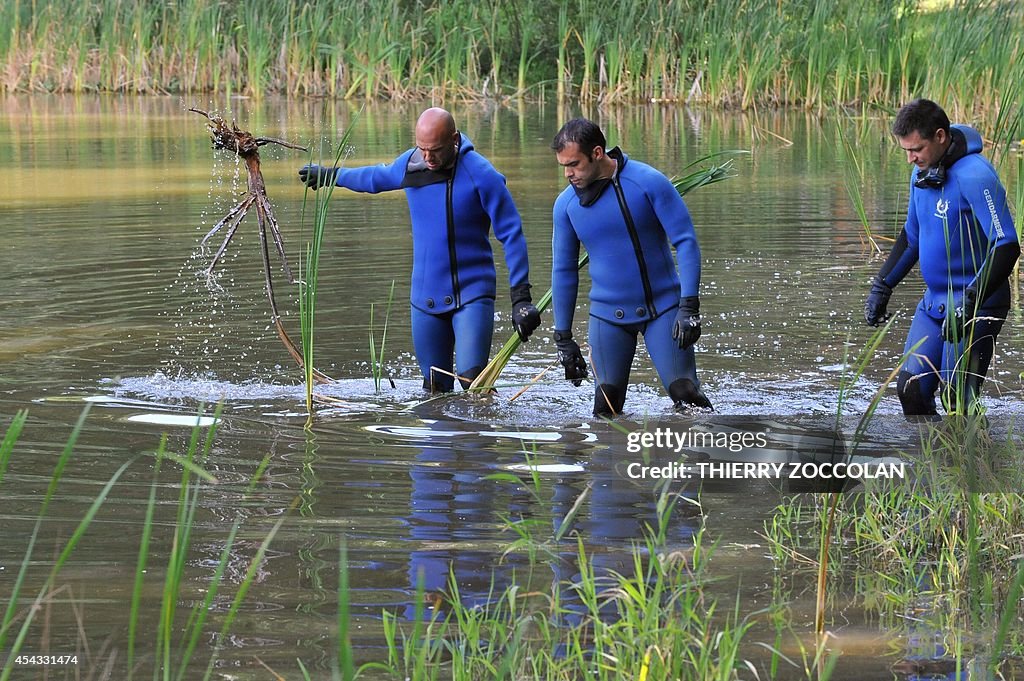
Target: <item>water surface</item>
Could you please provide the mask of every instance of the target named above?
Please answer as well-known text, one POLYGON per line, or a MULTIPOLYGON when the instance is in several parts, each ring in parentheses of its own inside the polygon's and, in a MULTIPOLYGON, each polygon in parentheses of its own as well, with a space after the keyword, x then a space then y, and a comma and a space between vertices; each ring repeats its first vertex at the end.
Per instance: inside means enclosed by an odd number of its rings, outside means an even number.
MULTIPOLYGON (((20 565, 56 457, 86 405, 91 409, 37 544, 33 575, 41 575, 101 487, 126 460, 132 463, 61 577, 67 588, 49 601, 51 652, 101 648, 108 634, 127 628, 126 602, 153 468, 151 455, 164 432, 172 451, 184 452, 197 408, 224 402, 216 440, 206 465, 218 482, 203 489, 187 583, 192 598, 201 598, 230 523, 243 519, 242 540, 226 578, 238 584, 256 548, 282 514, 289 514, 265 557, 223 658, 223 678, 267 678, 254 657, 293 676, 297 656, 325 675, 333 648, 338 548, 344 538, 351 560, 355 641, 361 659, 380 657, 382 610, 411 617, 418 573, 428 591, 442 590, 451 564, 469 602, 485 598, 488 582, 507 583, 523 569, 523 556, 499 557, 512 539, 505 518, 531 518, 555 528, 587 486, 594 491, 575 528, 610 570, 653 517, 653 488, 621 482, 618 431, 591 417, 591 390, 557 382, 554 369, 512 403, 508 398, 555 361, 549 318, 502 375, 509 386, 492 399, 457 396, 424 404, 411 345, 407 302, 411 254, 406 203, 400 193, 368 197, 336 191, 321 263, 316 342, 317 366, 338 380, 320 392, 339 401, 321 409, 311 435, 306 433, 301 375, 274 334, 264 292, 256 222, 248 217, 212 279, 203 274, 210 255, 198 241, 244 192, 244 167, 211 148, 201 119, 188 106, 223 110, 254 134, 313 144, 313 155, 267 145, 262 152, 264 176, 295 268, 310 228, 296 169, 309 160, 332 155, 329 145, 354 118, 350 164, 387 162, 409 145, 417 109, 369 105, 360 113, 347 104, 19 96, 6 98, 0 111, 0 213, 5 229, 0 285, 6 296, 0 331, 0 411, 4 428, 18 408, 29 408, 30 420, 0 490, 5 528, 0 554, 1 594, 20 565), (368 341, 371 304, 379 325, 392 281, 396 289, 384 360, 389 379, 378 394, 370 377, 368 341), (265 455, 271 463, 251 496, 243 491, 265 455), (541 465, 541 488, 533 489, 522 469, 528 460, 541 465), (502 471, 522 474, 520 486, 487 477, 502 471)), ((697 351, 700 375, 718 414, 828 419, 839 409, 841 378, 871 332, 859 322, 869 280, 882 262, 866 245, 845 186, 836 120, 790 114, 726 115, 657 106, 608 111, 487 103, 453 107, 460 127, 505 176, 524 218, 535 294, 550 283, 550 209, 565 181, 547 145, 565 118, 581 114, 598 118, 613 144, 672 175, 703 155, 727 149, 750 150, 735 160, 736 178, 687 196, 702 248, 704 333, 697 351)), ((713 588, 730 604, 739 584, 744 600, 759 608, 777 597, 764 575, 772 569, 759 533, 780 492, 770 486, 739 482, 705 493, 701 509, 677 513, 668 541, 685 549, 702 522, 718 544, 723 581, 713 588)), ((868 214, 883 235, 898 232, 909 169, 885 133, 886 120, 842 119, 837 126, 851 136, 872 181, 862 188, 868 214)), ((898 361, 909 315, 922 288, 913 274, 895 293, 891 308, 905 313, 864 374, 842 397, 854 420, 898 361)), ((985 401, 999 414, 1022 415, 1020 375, 1024 325, 1017 307, 1003 330, 985 401)), ((845 669, 885 674, 889 661, 877 653, 902 645, 899 632, 877 632, 856 609, 835 625, 849 636, 845 669)), ((643 351, 634 368, 624 422, 694 423, 674 414, 643 351)), ((168 466, 161 471, 156 533, 168 539, 180 474, 168 466)), ((286 327, 298 338, 296 289, 274 269, 275 284, 286 327)), ((496 345, 511 334, 506 298, 498 295, 496 345)), ((812 598, 797 594, 792 608, 802 626, 811 622, 812 598)), ((574 543, 549 577, 572 578, 574 543)), ((881 446, 909 437, 890 419, 881 446)), ((899 404, 890 389, 878 411, 895 416, 899 404)), ((150 557, 155 575, 167 561, 163 548, 150 557)), ((585 301, 577 317, 577 336, 584 336, 585 301)), ((497 244, 500 292, 506 275, 497 244)))

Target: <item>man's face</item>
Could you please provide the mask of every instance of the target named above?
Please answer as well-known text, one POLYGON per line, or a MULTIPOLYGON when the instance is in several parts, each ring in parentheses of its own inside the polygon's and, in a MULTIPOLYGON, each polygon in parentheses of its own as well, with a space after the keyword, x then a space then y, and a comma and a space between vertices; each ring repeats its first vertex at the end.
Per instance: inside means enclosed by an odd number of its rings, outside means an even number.
POLYGON ((457 145, 459 138, 458 132, 450 134, 441 126, 422 127, 418 126, 416 130, 415 144, 421 153, 426 164, 431 171, 449 167, 457 152, 457 145))
POLYGON ((604 155, 604 150, 600 147, 595 147, 591 155, 589 156, 581 152, 577 143, 570 142, 560 151, 555 152, 558 164, 563 167, 564 174, 569 183, 578 189, 583 189, 599 178, 602 170, 599 162, 604 155))
POLYGON ((945 152, 948 140, 948 136, 945 130, 939 129, 931 139, 924 138, 918 131, 914 130, 908 135, 896 138, 900 146, 906 153, 908 162, 923 170, 937 165, 945 152))

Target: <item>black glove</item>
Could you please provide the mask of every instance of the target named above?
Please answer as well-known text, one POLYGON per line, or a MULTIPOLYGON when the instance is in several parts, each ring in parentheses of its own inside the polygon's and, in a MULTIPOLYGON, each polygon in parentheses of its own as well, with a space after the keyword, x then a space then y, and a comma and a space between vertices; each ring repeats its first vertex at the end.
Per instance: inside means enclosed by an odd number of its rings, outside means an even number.
POLYGON ((681 299, 672 331, 672 337, 677 341, 679 348, 685 349, 694 345, 701 335, 701 318, 699 314, 699 296, 694 296, 680 298, 681 299))
POLYGON ((871 326, 876 327, 884 323, 889 319, 891 315, 887 314, 886 308, 892 294, 893 289, 877 277, 873 280, 871 288, 864 307, 864 318, 866 323, 871 326))
POLYGON ((956 343, 964 339, 968 332, 968 327, 973 321, 975 315, 977 295, 973 288, 967 288, 961 302, 943 321, 941 332, 944 340, 948 342, 956 343))
POLYGON ((298 172, 299 178, 307 187, 316 190, 324 186, 334 185, 338 169, 334 167, 325 167, 313 164, 302 167, 298 172))
POLYGON ((565 378, 572 381, 574 386, 580 386, 583 379, 587 378, 587 364, 582 355, 579 345, 573 340, 571 331, 563 331, 555 330, 554 337, 559 360, 565 369, 565 378))
POLYGON ((512 323, 521 340, 525 343, 533 332, 540 324, 540 312, 532 303, 530 292, 531 284, 522 284, 511 288, 512 310, 512 323))

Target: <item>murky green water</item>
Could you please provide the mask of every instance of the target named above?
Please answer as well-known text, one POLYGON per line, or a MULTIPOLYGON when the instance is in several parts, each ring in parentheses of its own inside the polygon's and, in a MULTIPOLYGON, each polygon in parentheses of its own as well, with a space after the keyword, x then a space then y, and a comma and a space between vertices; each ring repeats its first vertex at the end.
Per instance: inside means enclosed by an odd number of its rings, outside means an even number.
MULTIPOLYGON (((210 254, 198 252, 198 241, 244 191, 244 168, 210 148, 203 120, 186 107, 224 109, 224 102, 151 99, 13 97, 0 106, 0 218, 4 226, 0 283, 5 305, 0 325, 0 424, 27 406, 31 418, 0 489, 4 527, 0 553, 0 602, 7 601, 57 456, 86 404, 92 409, 41 531, 26 592, 34 594, 77 521, 119 465, 139 456, 117 485, 46 602, 47 628, 35 630, 26 652, 72 652, 106 660, 105 640, 123 640, 140 530, 152 479, 152 454, 165 431, 172 451, 186 450, 189 429, 131 418, 193 414, 200 403, 224 402, 224 416, 207 467, 219 480, 202 493, 185 591, 201 600, 229 526, 242 517, 242 538, 226 578, 237 585, 262 539, 295 502, 261 565, 223 657, 223 678, 269 678, 257 659, 295 679, 297 656, 323 676, 334 648, 338 548, 343 536, 350 553, 355 642, 362 660, 381 656, 381 611, 411 615, 419 571, 428 590, 441 589, 451 564, 466 599, 484 599, 487 582, 509 583, 525 559, 499 556, 514 536, 503 530, 505 517, 530 517, 554 527, 589 483, 596 492, 576 521, 578 531, 611 568, 653 515, 651 490, 615 477, 615 429, 590 417, 591 393, 547 378, 510 404, 511 389, 490 400, 455 397, 409 409, 421 399, 406 305, 411 252, 406 205, 400 193, 367 198, 337 191, 321 267, 317 328, 318 367, 339 380, 322 392, 345 402, 323 409, 312 435, 305 435, 301 375, 277 340, 266 305, 256 223, 248 217, 212 281, 202 275, 210 254), (368 328, 371 303, 379 321, 392 280, 396 291, 384 360, 395 385, 376 394, 369 375, 368 328), (529 487, 486 478, 524 464, 526 451, 546 465, 537 499, 529 487), (250 498, 242 493, 264 455, 271 463, 250 498)), ((860 228, 844 186, 835 121, 785 115, 720 115, 657 107, 598 112, 486 104, 454 107, 460 127, 506 176, 525 220, 535 289, 550 284, 550 208, 564 180, 546 145, 565 118, 582 113, 599 119, 613 144, 671 174, 708 152, 749 148, 754 154, 736 160, 737 177, 688 196, 704 255, 702 310, 706 323, 698 354, 700 376, 720 415, 834 416, 845 355, 861 348, 870 331, 859 323, 867 282, 882 262, 861 243, 860 228)), ((772 601, 771 565, 758 532, 779 495, 768 486, 739 482, 703 496, 703 517, 725 579, 712 589, 731 604, 738 584, 752 611, 772 601)), ((879 121, 844 122, 873 181, 862 191, 880 232, 894 235, 905 204, 907 167, 879 121)), ((229 104, 241 127, 262 135, 303 142, 336 137, 356 113, 346 104, 234 101, 229 104)), ((294 264, 304 246, 302 189, 294 174, 309 156, 269 145, 262 151, 264 175, 294 264)), ((363 109, 353 132, 354 163, 386 162, 408 146, 418 107, 363 109)), ((1020 414, 1023 325, 1018 307, 1004 329, 986 400, 999 413, 1020 414)), ((834 629, 847 634, 847 669, 884 673, 895 645, 857 612, 844 611, 834 629)), ((627 421, 674 421, 648 360, 639 359, 627 403, 627 421)), ((847 397, 849 412, 862 410, 899 357, 906 328, 904 319, 847 397)), ((555 361, 553 345, 543 332, 519 352, 503 377, 510 383, 525 383, 555 361)), ((168 465, 161 473, 155 532, 167 545, 180 476, 168 465)), ((292 337, 299 337, 295 292, 275 270, 278 299, 292 337)), ((686 548, 701 519, 691 512, 674 519, 670 542, 686 548)), ((896 293, 892 307, 910 313, 921 286, 911 277, 896 293)), ((813 594, 796 594, 793 607, 797 621, 810 626, 813 594)), ((508 311, 499 298, 496 343, 511 333, 508 311)), ((573 541, 549 577, 571 577, 573 541)), ((149 558, 154 575, 163 575, 166 550, 149 558)), ((879 411, 895 415, 899 407, 891 394, 879 411)), ((147 584, 147 597, 158 598, 159 578, 147 584)), ((153 651, 151 633, 138 654, 153 651)), ((156 612, 142 615, 153 632, 156 612)))

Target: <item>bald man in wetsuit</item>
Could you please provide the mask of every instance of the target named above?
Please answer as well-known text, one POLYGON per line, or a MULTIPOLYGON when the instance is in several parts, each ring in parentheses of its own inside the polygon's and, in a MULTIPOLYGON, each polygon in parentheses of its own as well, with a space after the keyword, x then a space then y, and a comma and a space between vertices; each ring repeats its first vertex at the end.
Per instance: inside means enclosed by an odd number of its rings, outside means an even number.
POLYGON ((432 392, 453 391, 455 372, 465 388, 487 363, 491 345, 496 293, 496 270, 489 238, 491 229, 502 244, 509 275, 513 327, 524 342, 540 324, 540 313, 532 303, 527 250, 521 219, 504 179, 487 159, 477 152, 469 138, 458 130, 451 114, 442 108, 429 108, 420 115, 415 128, 415 145, 389 164, 352 168, 306 166, 299 170, 300 180, 312 189, 332 184, 357 192, 374 193, 404 189, 411 215, 413 258, 411 289, 411 317, 414 348, 423 377, 423 387, 432 392))

